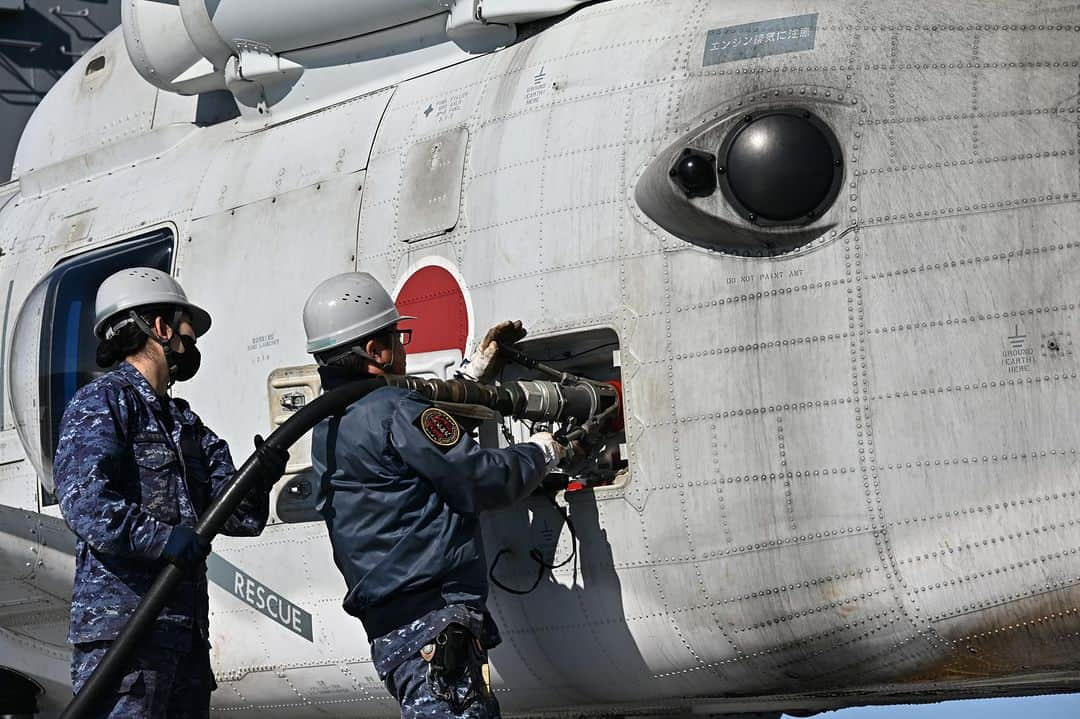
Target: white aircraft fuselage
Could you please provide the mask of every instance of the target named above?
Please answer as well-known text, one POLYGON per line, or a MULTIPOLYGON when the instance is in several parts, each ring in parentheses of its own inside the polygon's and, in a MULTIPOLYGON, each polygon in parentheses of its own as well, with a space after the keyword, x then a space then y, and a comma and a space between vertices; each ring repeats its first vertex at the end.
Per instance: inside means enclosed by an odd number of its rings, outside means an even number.
MULTIPOLYGON (((175 388, 243 460, 254 434, 271 430, 289 391, 315 391, 284 369, 307 366, 300 309, 322 278, 354 269, 370 272, 399 294, 427 267, 456 280, 457 336, 470 342, 498 320, 520 318, 540 344, 586 350, 593 338, 618 338, 600 361, 623 381, 626 468, 612 485, 565 494, 580 554, 521 597, 493 587, 489 605, 505 640, 491 655, 495 689, 506 714, 811 711, 848 705, 1077 690, 1080 661, 1080 561, 1077 358, 1073 346, 1080 282, 1080 5, 1046 1, 969 2, 610 0, 519 28, 519 38, 501 50, 469 53, 423 26, 376 51, 344 37, 283 54, 262 86, 225 89, 185 96, 150 84, 137 72, 119 29, 78 62, 44 99, 23 136, 12 183, 0 187, 0 289, 5 380, 0 427, 0 663, 43 684, 42 713, 54 712, 70 698, 67 634, 74 541, 48 497, 50 438, 67 392, 88 379, 79 347, 78 267, 155 240, 159 259, 214 318, 197 378, 175 388), (738 126, 777 111, 812 114, 831 130, 838 154, 829 202, 798 221, 765 222, 738 183, 770 175, 766 166, 737 176, 722 154, 738 126), (721 189, 688 197, 672 174, 685 148, 719 164, 721 189)), ((217 538, 210 572, 215 714, 228 717, 391 716, 398 711, 373 670, 363 627, 340 608, 344 589, 321 521, 283 516, 288 482, 275 489, 272 522, 258 539, 217 538)), ((536 574, 531 546, 557 561, 569 555, 573 538, 551 506, 538 498, 485 520, 487 557, 510 548, 496 571, 505 585, 528 588, 536 574)), ((448 306, 412 287, 430 333, 448 306)), ((426 357, 460 357, 461 342, 449 340, 426 357)), ((306 445, 293 451, 293 475, 309 466, 306 445)), ((792 145, 775 162, 807 163, 792 145)), ((802 191, 776 187, 764 206, 802 191)))

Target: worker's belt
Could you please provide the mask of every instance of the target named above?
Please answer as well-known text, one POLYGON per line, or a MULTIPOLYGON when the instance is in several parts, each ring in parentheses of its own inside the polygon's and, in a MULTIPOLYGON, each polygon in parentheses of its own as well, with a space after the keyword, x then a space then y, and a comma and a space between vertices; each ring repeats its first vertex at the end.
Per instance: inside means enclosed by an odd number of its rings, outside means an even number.
POLYGON ((360 618, 369 639, 374 639, 413 622, 432 612, 447 606, 442 596, 441 589, 430 589, 407 593, 397 593, 380 603, 368 606, 363 612, 360 618))
POLYGON ((449 704, 455 714, 462 714, 477 700, 489 701, 492 697, 487 659, 487 654, 480 641, 468 628, 456 623, 451 623, 429 643, 420 649, 420 656, 428 665, 428 687, 435 697, 449 704))

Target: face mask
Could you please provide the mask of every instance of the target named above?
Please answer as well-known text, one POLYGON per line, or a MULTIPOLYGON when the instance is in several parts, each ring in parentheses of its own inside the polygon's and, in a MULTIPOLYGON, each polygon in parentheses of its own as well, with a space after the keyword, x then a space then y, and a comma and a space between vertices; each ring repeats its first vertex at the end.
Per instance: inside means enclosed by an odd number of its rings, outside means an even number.
POLYGON ((189 380, 195 376, 201 364, 201 352, 197 349, 195 338, 185 335, 180 335, 180 340, 185 352, 181 353, 174 350, 168 344, 164 345, 165 354, 169 369, 170 380, 182 382, 189 380))

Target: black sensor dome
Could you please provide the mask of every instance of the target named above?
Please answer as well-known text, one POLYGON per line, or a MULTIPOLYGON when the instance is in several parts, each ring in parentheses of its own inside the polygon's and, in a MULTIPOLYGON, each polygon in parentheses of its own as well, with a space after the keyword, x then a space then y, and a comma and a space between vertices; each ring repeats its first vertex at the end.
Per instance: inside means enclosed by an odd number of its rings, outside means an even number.
POLYGON ((812 113, 802 110, 780 110, 747 116, 729 133, 720 150, 718 171, 724 195, 739 213, 751 221, 772 224, 805 224, 814 220, 831 206, 839 191, 843 174, 843 164, 840 146, 830 128, 812 113))
POLYGON ((714 157, 708 153, 685 148, 669 172, 669 175, 684 193, 689 197, 707 197, 715 192, 717 185, 717 177, 714 157))

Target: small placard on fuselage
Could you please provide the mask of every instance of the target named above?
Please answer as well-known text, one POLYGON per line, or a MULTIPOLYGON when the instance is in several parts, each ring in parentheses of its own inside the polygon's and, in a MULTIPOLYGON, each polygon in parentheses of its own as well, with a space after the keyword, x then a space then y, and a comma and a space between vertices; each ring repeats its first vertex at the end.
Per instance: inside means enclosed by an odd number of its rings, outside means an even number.
POLYGON ((211 554, 207 559, 207 578, 286 629, 295 633, 313 643, 312 615, 259 582, 216 554, 211 554))
POLYGON ((799 51, 814 49, 818 17, 817 13, 756 22, 709 30, 706 39, 703 62, 704 66, 799 51))

